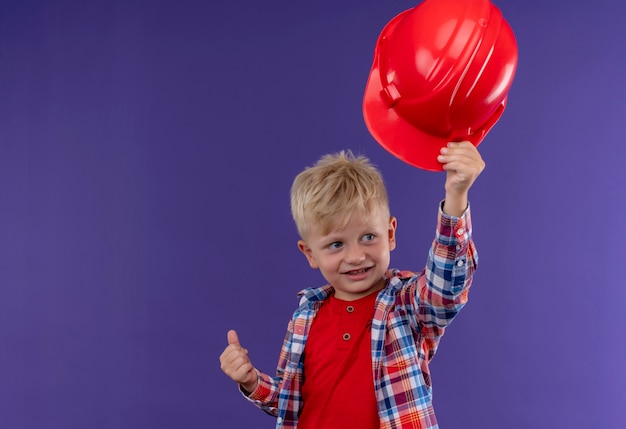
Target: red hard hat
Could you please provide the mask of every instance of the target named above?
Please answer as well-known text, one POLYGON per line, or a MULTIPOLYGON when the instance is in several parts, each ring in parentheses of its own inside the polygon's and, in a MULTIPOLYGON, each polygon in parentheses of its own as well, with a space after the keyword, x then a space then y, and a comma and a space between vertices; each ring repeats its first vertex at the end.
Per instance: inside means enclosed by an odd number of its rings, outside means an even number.
POLYGON ((442 171, 442 164, 437 161, 440 149, 450 141, 470 140, 476 147, 501 116, 506 106, 507 96, 517 67, 518 51, 513 31, 504 19, 499 9, 488 0, 425 0, 420 4, 397 15, 385 26, 378 39, 363 101, 364 118, 369 131, 382 147, 403 161, 425 170, 442 171))

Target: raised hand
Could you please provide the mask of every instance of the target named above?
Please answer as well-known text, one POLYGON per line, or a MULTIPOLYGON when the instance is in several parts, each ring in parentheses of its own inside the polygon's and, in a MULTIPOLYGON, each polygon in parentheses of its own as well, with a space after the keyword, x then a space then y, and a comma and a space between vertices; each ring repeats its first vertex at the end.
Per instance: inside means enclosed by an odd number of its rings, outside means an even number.
POLYGON ((450 142, 446 147, 442 148, 438 160, 443 164, 443 168, 446 172, 446 181, 445 186, 446 196, 443 210, 447 213, 454 216, 460 216, 466 209, 468 202, 468 193, 469 189, 485 167, 485 163, 477 149, 471 142, 465 141, 463 142, 450 142))
POLYGON ((227 334, 228 345, 220 356, 221 370, 234 381, 240 384, 243 389, 249 393, 255 390, 257 385, 257 373, 248 356, 248 350, 242 347, 237 334, 235 330, 230 330, 227 334))

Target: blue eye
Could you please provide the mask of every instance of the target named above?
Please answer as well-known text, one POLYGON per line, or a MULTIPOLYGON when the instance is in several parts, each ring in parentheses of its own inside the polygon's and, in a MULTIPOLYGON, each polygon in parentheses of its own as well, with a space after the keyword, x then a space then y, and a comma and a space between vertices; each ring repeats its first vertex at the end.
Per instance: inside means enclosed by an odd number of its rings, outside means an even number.
POLYGON ((338 249, 342 247, 342 242, 334 242, 328 245, 330 246, 327 246, 331 249, 338 249))
POLYGON ((367 234, 363 236, 364 241, 371 241, 375 239, 376 236, 377 235, 369 233, 371 234, 367 234))

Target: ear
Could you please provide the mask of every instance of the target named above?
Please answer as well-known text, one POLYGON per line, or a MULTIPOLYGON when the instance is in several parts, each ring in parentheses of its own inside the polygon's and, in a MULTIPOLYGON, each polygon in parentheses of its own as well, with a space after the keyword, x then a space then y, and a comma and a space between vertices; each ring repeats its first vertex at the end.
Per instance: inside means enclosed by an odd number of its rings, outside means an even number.
POLYGON ((299 240, 297 244, 299 249, 304 255, 309 263, 310 267, 314 269, 320 268, 315 258, 311 249, 308 245, 304 240, 299 240))
POLYGON ((390 217, 390 218, 388 230, 389 248, 390 252, 396 248, 396 239, 395 237, 397 225, 397 219, 393 216, 390 217))

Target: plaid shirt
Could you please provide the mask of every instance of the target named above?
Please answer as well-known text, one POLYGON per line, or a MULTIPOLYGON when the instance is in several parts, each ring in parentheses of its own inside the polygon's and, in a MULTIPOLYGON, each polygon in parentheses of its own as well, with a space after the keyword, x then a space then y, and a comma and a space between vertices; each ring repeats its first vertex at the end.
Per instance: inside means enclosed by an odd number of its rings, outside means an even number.
MULTIPOLYGON (((374 387, 376 392, 381 429, 415 428, 438 429, 432 403, 432 392, 428 364, 433 357, 445 328, 450 323, 466 302, 471 280, 477 264, 477 254, 471 238, 471 222, 469 209, 459 218, 448 216, 440 208, 436 234, 424 271, 419 275, 408 271, 390 270, 386 272, 387 284, 379 293, 376 302, 371 331, 371 352, 374 387)), ((303 354, 309 330, 319 308, 333 290, 331 285, 306 289, 299 293, 301 303, 290 321, 281 352, 275 378, 258 371, 259 382, 257 388, 247 398, 263 410, 277 417, 276 428, 296 428, 302 403, 301 390, 303 379, 303 354)))

